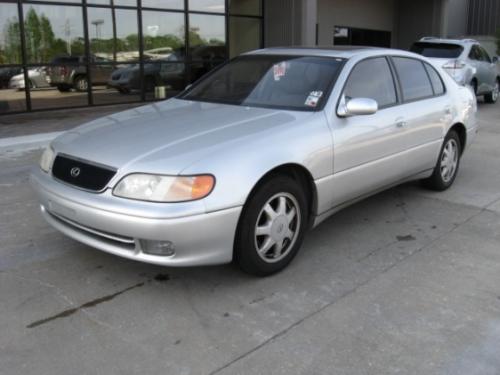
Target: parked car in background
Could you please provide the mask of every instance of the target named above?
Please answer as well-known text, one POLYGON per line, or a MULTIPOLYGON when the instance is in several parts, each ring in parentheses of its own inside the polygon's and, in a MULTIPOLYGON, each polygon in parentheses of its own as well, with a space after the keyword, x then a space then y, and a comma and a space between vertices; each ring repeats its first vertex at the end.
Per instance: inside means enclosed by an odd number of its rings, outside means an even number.
MULTIPOLYGON (((61 56, 53 59, 51 63, 55 65, 48 68, 50 80, 50 84, 55 87, 61 92, 67 92, 73 89, 82 92, 87 91, 89 82, 87 71, 85 56, 61 56)), ((114 69, 113 65, 108 60, 95 56, 91 56, 91 66, 90 70, 93 85, 105 85, 114 69)))
MULTIPOLYGON (((39 68, 29 69, 28 72, 29 84, 27 85, 31 88, 41 88, 50 87, 49 80, 46 74, 46 69, 44 66, 39 68)), ((24 90, 26 85, 25 84, 25 79, 23 71, 21 69, 21 73, 11 77, 9 84, 9 88, 13 89, 24 90)))
POLYGON ((126 67, 117 69, 113 71, 107 84, 108 86, 116 89, 121 93, 126 94, 132 91, 141 89, 141 84, 144 84, 144 88, 146 92, 152 92, 156 86, 166 86, 172 90, 181 91, 185 86, 185 70, 183 62, 175 62, 179 60, 174 53, 168 57, 151 62, 145 63, 143 68, 144 72, 144 77, 141 81, 140 70, 140 65, 136 64, 126 67))
POLYGON ((0 68, 0 89, 5 89, 9 87, 9 83, 12 77, 21 73, 22 72, 22 68, 18 67, 2 67, 4 68, 0 68))
POLYGON ((268 276, 286 267, 298 252, 306 231, 341 209, 374 193, 409 180, 422 179, 432 189, 445 190, 453 184, 458 171, 462 154, 475 138, 477 101, 470 89, 459 85, 440 68, 436 68, 425 58, 409 52, 375 48, 342 48, 331 49, 272 48, 246 53, 210 73, 175 98, 137 108, 90 122, 57 137, 44 152, 39 167, 33 170, 31 181, 40 201, 43 216, 56 229, 85 244, 122 257, 167 266, 193 266, 236 262, 245 272, 268 276))
MULTIPOLYGON (((140 79, 140 66, 137 64, 127 67, 118 69, 112 73, 107 85, 125 94, 135 90, 140 90, 142 82, 146 92, 153 91, 156 86, 164 86, 173 91, 181 91, 187 85, 186 78, 185 65, 183 57, 183 51, 176 51, 163 58, 149 61, 144 63, 144 76, 143 80, 140 79)), ((191 53, 192 59, 190 66, 190 71, 193 81, 198 79, 224 61, 225 57, 225 48, 222 46, 198 46, 193 48, 191 53)))
POLYGON ((484 96, 486 102, 490 103, 494 103, 498 100, 500 85, 500 76, 498 68, 498 56, 490 57, 485 49, 476 40, 470 39, 442 39, 430 37, 426 37, 413 44, 410 50, 433 60, 450 74, 459 84, 471 86, 477 96, 484 96))

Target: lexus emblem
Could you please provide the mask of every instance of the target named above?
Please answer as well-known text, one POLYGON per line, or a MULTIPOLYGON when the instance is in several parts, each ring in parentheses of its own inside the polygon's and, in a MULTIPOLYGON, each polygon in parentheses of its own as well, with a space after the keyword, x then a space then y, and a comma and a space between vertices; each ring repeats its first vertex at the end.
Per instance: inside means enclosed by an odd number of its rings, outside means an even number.
POLYGON ((79 167, 73 167, 70 171, 70 175, 74 178, 78 177, 79 176, 81 171, 79 167))

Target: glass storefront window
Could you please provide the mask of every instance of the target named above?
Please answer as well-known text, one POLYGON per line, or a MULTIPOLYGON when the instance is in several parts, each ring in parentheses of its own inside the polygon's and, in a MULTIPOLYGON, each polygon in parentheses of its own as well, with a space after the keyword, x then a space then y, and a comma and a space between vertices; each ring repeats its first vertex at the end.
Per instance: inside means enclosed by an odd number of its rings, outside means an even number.
POLYGON ((189 11, 201 11, 205 12, 224 13, 225 11, 225 0, 189 0, 189 11))
POLYGON ((92 89, 93 99, 95 104, 102 104, 123 103, 140 101, 141 97, 140 93, 141 88, 140 69, 139 64, 123 64, 119 65, 115 68, 110 65, 101 65, 97 64, 91 66, 93 81, 92 89), (94 77, 99 75, 100 80, 95 80, 94 77))
POLYGON ((162 60, 167 59, 172 53, 179 59, 183 57, 185 53, 185 34, 184 13, 176 13, 148 11, 143 11, 142 13, 144 56, 144 60, 162 60))
POLYGON ((87 69, 84 65, 80 65, 84 59, 77 57, 60 57, 53 60, 59 65, 48 66, 41 66, 34 68, 30 68, 28 72, 30 77, 30 92, 32 109, 40 109, 83 106, 88 105, 87 82, 87 69))
POLYGON ((124 6, 137 7, 137 0, 87 0, 87 4, 107 5, 110 6, 112 5, 117 6, 124 6))
POLYGON ((88 29, 91 53, 96 57, 104 61, 115 62, 124 62, 137 61, 139 58, 139 50, 137 20, 137 10, 122 9, 96 8, 88 7, 88 29), (112 20, 116 20, 114 24, 112 20))
POLYGON ((0 64, 22 64, 21 48, 20 29, 17 7, 17 4, 6 3, 4 4, 0 4, 0 64))
POLYGON ((262 13, 262 9, 261 0, 229 0, 229 14, 245 15, 260 16, 262 13))
POLYGON ((184 9, 184 0, 142 0, 142 8, 146 7, 164 9, 184 9))
POLYGON ((55 57, 64 55, 69 56, 83 56, 85 49, 82 14, 82 8, 73 6, 38 5, 28 4, 24 4, 24 14, 25 41, 26 45, 27 62, 32 64, 45 63, 51 63, 55 57))
POLYGON ((261 20, 257 18, 236 17, 230 16, 229 30, 230 40, 229 45, 231 58, 248 51, 260 48, 261 42, 261 20))
POLYGON ((186 68, 184 62, 177 62, 173 59, 166 61, 148 63, 144 65, 144 80, 146 99, 151 100, 159 100, 167 98, 177 94, 185 88, 186 84, 186 68))
POLYGON ((16 0, 0 0, 0 114, 30 110, 86 106, 90 104, 124 103, 145 100, 158 100, 170 97, 183 90, 186 84, 193 82, 232 56, 260 47, 262 36, 262 0, 16 0), (24 18, 23 25, 18 24, 24 18), (31 99, 27 100, 27 91, 31 99), (187 31, 186 18, 189 26, 187 31))
POLYGON ((218 48, 212 48, 213 53, 220 55, 223 55, 217 51, 223 50, 225 51, 226 40, 225 35, 225 16, 194 14, 190 14, 189 23, 190 21, 189 39, 191 50, 193 55, 193 59, 195 59, 195 50, 199 50, 201 46, 205 46, 220 47, 218 48))

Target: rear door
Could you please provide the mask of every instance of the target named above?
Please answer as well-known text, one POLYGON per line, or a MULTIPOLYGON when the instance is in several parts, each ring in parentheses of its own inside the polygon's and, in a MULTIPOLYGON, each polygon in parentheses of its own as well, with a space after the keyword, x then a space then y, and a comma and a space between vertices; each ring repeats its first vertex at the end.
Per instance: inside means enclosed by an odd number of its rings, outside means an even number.
POLYGON ((496 64, 492 60, 486 50, 480 46, 477 46, 478 50, 482 57, 482 62, 484 65, 484 75, 485 91, 489 92, 493 90, 496 82, 496 64))
POLYGON ((398 78, 402 103, 400 107, 403 119, 402 125, 405 129, 405 140, 407 147, 407 164, 405 168, 405 174, 409 176, 423 172, 434 167, 439 153, 445 129, 452 117, 451 99, 446 94, 445 87, 439 73, 429 64, 418 59, 407 57, 391 57, 398 78))
POLYGON ((336 119, 333 124, 334 160, 334 170, 332 190, 333 207, 384 187, 402 179, 405 173, 407 142, 406 138, 408 131, 401 123, 404 115, 398 105, 398 97, 395 82, 389 60, 385 57, 375 57, 360 61, 352 69, 344 87, 341 100, 347 100, 362 97, 375 99, 379 106, 378 112, 372 115, 346 117, 336 119))

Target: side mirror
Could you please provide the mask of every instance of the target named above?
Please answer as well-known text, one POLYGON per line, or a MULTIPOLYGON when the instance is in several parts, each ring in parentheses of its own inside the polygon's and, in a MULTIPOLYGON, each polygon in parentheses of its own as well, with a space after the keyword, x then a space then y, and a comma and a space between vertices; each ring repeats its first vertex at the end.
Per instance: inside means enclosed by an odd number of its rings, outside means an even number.
POLYGON ((343 96, 337 112, 340 117, 345 117, 363 115, 370 115, 376 113, 378 110, 378 103, 374 100, 370 98, 353 98, 348 100, 343 96))
POLYGON ((499 57, 497 56, 493 56, 492 59, 493 64, 494 63, 498 63, 499 59, 499 57))

